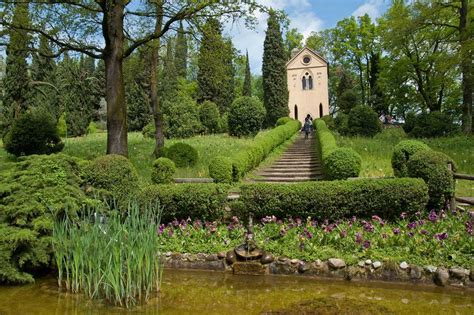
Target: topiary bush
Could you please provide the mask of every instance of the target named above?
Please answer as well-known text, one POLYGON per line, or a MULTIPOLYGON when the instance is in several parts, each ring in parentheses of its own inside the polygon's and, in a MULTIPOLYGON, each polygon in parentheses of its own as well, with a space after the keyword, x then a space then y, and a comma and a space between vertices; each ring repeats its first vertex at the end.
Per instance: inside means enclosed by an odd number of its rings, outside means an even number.
POLYGON ((327 127, 331 130, 335 130, 336 128, 335 120, 332 115, 324 115, 324 116, 320 118, 325 122, 327 127))
POLYGON ((292 120, 292 118, 288 117, 282 117, 280 118, 276 121, 275 127, 276 126, 284 125, 288 122, 292 120))
POLYGON ((405 132, 403 128, 397 127, 393 127, 391 128, 384 128, 382 132, 375 135, 374 139, 382 141, 384 141, 392 143, 397 143, 404 139, 408 138, 408 136, 405 132))
POLYGON ((349 130, 349 118, 348 114, 347 114, 340 112, 341 113, 337 113, 337 115, 334 119, 334 123, 337 131, 342 135, 348 135, 350 131, 349 130))
POLYGON ((194 99, 187 95, 181 93, 176 97, 171 100, 163 102, 164 122, 164 135, 168 138, 186 138, 191 137, 202 131, 202 126, 199 117, 199 109, 194 99))
POLYGON ((170 222, 174 219, 185 219, 189 218, 210 221, 222 219, 227 213, 225 209, 227 201, 230 185, 222 184, 194 184, 162 185, 152 185, 143 189, 138 198, 144 205, 158 205, 164 209, 161 216, 161 221, 165 223, 170 222))
POLYGON ((65 113, 61 114, 58 120, 56 127, 58 135, 63 138, 67 136, 67 125, 65 117, 65 113))
POLYGON ((87 135, 96 133, 98 132, 98 128, 96 123, 92 121, 91 121, 88 126, 86 132, 87 135))
POLYGON ((169 159, 164 157, 160 157, 153 162, 153 167, 151 177, 152 182, 156 184, 168 184, 173 182, 173 177, 176 171, 176 167, 174 162, 169 159))
POLYGON ((325 174, 328 178, 332 180, 339 179, 346 179, 352 177, 358 177, 361 169, 361 158, 359 154, 350 148, 339 148, 332 151, 327 157, 324 161, 325 174))
POLYGON ((50 267, 52 258, 51 234, 52 236, 53 217, 62 217, 66 212, 71 219, 75 219, 84 206, 91 206, 99 202, 89 199, 81 188, 83 181, 81 177, 82 173, 79 159, 62 154, 54 154, 50 155, 33 155, 26 157, 21 157, 8 172, 3 172, 0 180, 0 283, 22 283, 35 281, 33 271, 43 270, 50 267))
POLYGON ((169 147, 166 152, 166 157, 170 159, 174 162, 177 167, 187 167, 196 165, 198 158, 198 154, 197 150, 188 144, 182 143, 176 143, 169 147))
POLYGON ((413 154, 419 151, 426 150, 430 150, 429 146, 424 143, 420 141, 414 140, 406 140, 402 141, 394 147, 392 155, 391 162, 395 177, 407 177, 408 175, 407 163, 413 154))
POLYGON ((64 144, 59 136, 54 118, 43 110, 38 109, 24 113, 17 119, 13 123, 10 129, 3 139, 5 150, 9 153, 18 156, 37 154, 48 154, 60 152, 64 148, 64 144))
POLYGON ((445 113, 434 111, 429 113, 422 113, 411 119, 415 120, 413 122, 409 122, 408 129, 411 128, 410 132, 410 136, 420 138, 426 138, 446 136, 450 134, 458 129, 455 125, 451 116, 445 113))
POLYGON ((145 126, 142 130, 142 134, 144 138, 148 138, 153 139, 155 138, 155 125, 153 120, 145 126))
POLYGON ((266 111, 261 101, 258 98, 245 96, 235 99, 230 107, 228 113, 228 126, 230 135, 239 137, 244 136, 252 136, 257 134, 262 127, 266 115, 266 111))
POLYGON ((428 199, 428 189, 423 180, 417 178, 365 179, 337 181, 325 181, 298 183, 292 185, 280 184, 247 184, 242 186, 238 205, 234 214, 246 218, 250 212, 257 219, 273 215, 279 218, 291 217, 296 218, 305 218, 310 217, 319 221, 325 219, 332 220, 345 219, 355 216, 369 219, 373 215, 377 215, 385 219, 398 219, 402 212, 412 215, 425 210, 428 199))
POLYGON ((335 137, 332 133, 328 128, 324 120, 320 119, 316 119, 313 123, 314 127, 317 132, 317 136, 320 155, 323 162, 329 155, 332 151, 338 148, 335 137))
POLYGON ((454 164, 453 160, 443 153, 431 150, 420 150, 411 156, 407 163, 408 175, 411 177, 421 178, 427 183, 430 198, 428 205, 430 209, 439 209, 448 204, 449 200, 454 192, 454 180, 452 172, 448 168, 448 162, 454 164))
POLYGON ((370 137, 374 136, 382 130, 382 126, 377 114, 371 107, 364 105, 360 105, 353 108, 350 112, 348 116, 348 122, 349 134, 354 135, 358 135, 370 137))
POLYGON ((199 112, 199 117, 202 124, 206 133, 215 133, 219 131, 220 123, 220 115, 218 107, 214 102, 209 101, 205 101, 200 105, 199 112))
POLYGON ((85 171, 85 175, 86 183, 99 190, 108 192, 112 198, 118 199, 120 201, 126 200, 135 195, 139 187, 138 186, 139 182, 137 173, 131 162, 123 156, 117 155, 104 155, 96 158, 89 164, 85 171))
POLYGON ((214 179, 218 183, 232 183, 233 173, 232 161, 229 157, 217 156, 210 161, 209 166, 209 173, 210 177, 214 179))

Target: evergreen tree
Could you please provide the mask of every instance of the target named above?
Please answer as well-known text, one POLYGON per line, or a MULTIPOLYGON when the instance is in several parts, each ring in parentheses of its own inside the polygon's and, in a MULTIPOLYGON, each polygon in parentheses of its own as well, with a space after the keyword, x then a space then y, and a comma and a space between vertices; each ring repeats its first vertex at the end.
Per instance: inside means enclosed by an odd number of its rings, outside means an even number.
POLYGON ((222 111, 225 112, 230 107, 234 100, 235 96, 235 68, 233 63, 234 57, 236 53, 232 43, 231 39, 226 39, 224 42, 224 48, 221 55, 222 60, 223 74, 221 84, 221 90, 217 99, 218 103, 217 104, 221 103, 222 111))
MULTIPOLYGON (((19 115, 27 109, 28 105, 28 98, 30 94, 30 79, 28 75, 28 67, 27 62, 30 37, 27 31, 22 29, 15 29, 11 28, 8 33, 9 37, 9 42, 7 46, 6 53, 7 54, 5 75, 3 84, 5 93, 2 106, 3 125, 6 129, 11 123, 12 119, 17 119, 19 115)), ((14 4, 14 11, 11 24, 25 27, 29 26, 29 20, 28 1, 14 4)))
POLYGON ((336 90, 337 101, 338 109, 344 113, 349 113, 352 108, 358 105, 358 96, 354 89, 354 82, 351 76, 347 71, 343 70, 341 76, 339 83, 336 90))
POLYGON ((175 65, 175 60, 173 50, 173 43, 172 39, 168 39, 166 49, 166 53, 163 64, 163 74, 160 87, 160 94, 162 103, 169 102, 175 99, 177 95, 178 80, 177 71, 175 65))
POLYGON ((175 50, 175 62, 176 72, 178 77, 187 78, 187 66, 188 50, 188 46, 187 39, 182 22, 180 24, 177 34, 175 50))
POLYGON ((128 122, 128 126, 130 131, 140 131, 150 122, 151 118, 148 93, 145 89, 136 82, 132 82, 128 88, 128 85, 126 93, 128 112, 127 110, 128 122))
POLYGON ((267 126, 273 126, 278 118, 288 116, 289 112, 288 105, 288 93, 286 67, 286 53, 281 34, 279 21, 275 11, 270 10, 269 14, 268 23, 264 44, 264 48, 262 70, 264 98, 264 104, 267 112, 266 123, 267 126))
POLYGON ((252 96, 252 90, 251 75, 249 62, 248 51, 246 53, 246 64, 244 81, 243 86, 243 90, 242 95, 245 96, 252 96))

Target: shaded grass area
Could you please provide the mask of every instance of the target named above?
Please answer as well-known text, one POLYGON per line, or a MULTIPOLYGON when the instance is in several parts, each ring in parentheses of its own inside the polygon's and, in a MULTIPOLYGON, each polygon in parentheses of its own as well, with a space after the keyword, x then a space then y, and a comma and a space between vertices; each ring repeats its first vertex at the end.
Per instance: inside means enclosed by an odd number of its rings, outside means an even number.
MULTIPOLYGON (((361 177, 370 177, 393 176, 393 170, 391 166, 391 157, 394 146, 403 139, 398 140, 394 139, 389 140, 372 138, 336 136, 338 144, 341 146, 350 147, 357 151, 362 157, 362 162, 361 177)), ((457 166, 457 173, 474 174, 474 137, 462 136, 447 137, 430 139, 422 139, 422 141, 429 145, 432 149, 443 152, 453 158, 457 166)), ((458 180, 456 186, 456 194, 459 196, 474 196, 474 181, 458 180)))
MULTIPOLYGON (((198 177, 201 178, 209 176, 208 171, 209 161, 215 156, 220 155, 232 157, 236 153, 250 145, 253 139, 249 138, 235 138, 224 134, 214 135, 198 136, 187 139, 175 139, 166 141, 165 146, 168 147, 178 142, 182 142, 191 145, 198 151, 199 157, 198 163, 194 167, 184 168, 178 168, 175 177, 180 178, 198 177)), ((154 148, 154 139, 148 139, 143 137, 141 133, 134 132, 128 134, 129 152, 129 158, 137 170, 139 175, 144 182, 150 182, 150 177, 153 159, 152 153, 154 148)), ((105 154, 106 148, 106 133, 99 133, 83 137, 67 139, 65 148, 63 152, 70 155, 90 160, 98 156, 105 154)))

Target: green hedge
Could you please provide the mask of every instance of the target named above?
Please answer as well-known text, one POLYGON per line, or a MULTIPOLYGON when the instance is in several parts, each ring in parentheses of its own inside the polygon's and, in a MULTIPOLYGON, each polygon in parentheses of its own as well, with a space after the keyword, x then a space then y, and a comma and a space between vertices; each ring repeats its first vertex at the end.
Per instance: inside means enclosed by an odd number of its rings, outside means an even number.
POLYGON ((217 156, 210 161, 209 168, 209 175, 218 183, 232 183, 232 161, 229 157, 217 156))
POLYGON ((416 152, 424 150, 430 150, 430 147, 424 143, 420 141, 414 140, 405 140, 400 142, 394 147, 392 155, 391 162, 394 173, 396 177, 408 177, 407 163, 411 156, 415 154, 416 152))
POLYGON ((246 149, 241 151, 233 157, 232 161, 233 173, 233 180, 238 181, 245 176, 245 174, 259 165, 267 156, 271 151, 280 145, 296 133, 301 127, 301 123, 295 120, 291 120, 285 124, 274 128, 266 132, 260 133, 256 136, 252 144, 246 149))
POLYGON ((173 177, 176 171, 176 167, 174 162, 167 158, 161 157, 154 161, 152 166, 151 181, 156 184, 167 184, 173 182, 173 177))
POLYGON ((327 179, 346 179, 350 177, 356 177, 359 175, 361 168, 361 157, 357 152, 350 148, 340 148, 338 147, 334 136, 327 126, 323 119, 316 119, 313 123, 317 133, 319 149, 322 165, 324 170, 324 174, 327 179))
POLYGON ((139 196, 138 200, 146 205, 155 204, 163 208, 161 220, 166 223, 176 219, 199 219, 211 221, 222 218, 226 213, 225 207, 227 200, 230 185, 222 184, 194 184, 151 185, 143 189, 139 196))
POLYGON ((333 220, 348 218, 353 216, 370 218, 374 214, 386 219, 394 219, 399 217, 400 213, 405 212, 410 215, 425 210, 428 199, 428 188, 422 179, 403 178, 401 179, 366 179, 343 181, 326 181, 302 183, 292 185, 278 184, 250 184, 241 186, 241 197, 234 208, 236 214, 246 218, 249 212, 257 218, 273 215, 280 218, 290 217, 298 217, 302 218, 311 217, 318 220, 328 219, 333 220))

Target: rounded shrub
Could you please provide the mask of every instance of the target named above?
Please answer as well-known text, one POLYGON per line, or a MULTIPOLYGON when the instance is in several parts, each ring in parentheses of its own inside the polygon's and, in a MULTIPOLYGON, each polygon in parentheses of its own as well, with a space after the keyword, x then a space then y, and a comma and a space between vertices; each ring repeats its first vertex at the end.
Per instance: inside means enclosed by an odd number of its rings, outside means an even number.
POLYGON ((335 120, 332 115, 324 115, 324 116, 320 118, 324 121, 325 121, 327 127, 331 130, 337 129, 336 128, 335 120))
POLYGON ((395 177, 408 177, 407 163, 412 155, 419 151, 424 150, 430 150, 429 146, 424 143, 420 141, 414 140, 404 140, 399 143, 394 147, 392 155, 391 162, 395 177))
POLYGON ((91 121, 88 126, 86 132, 86 134, 93 134, 98 132, 98 128, 96 123, 95 122, 91 121))
POLYGON ((215 133, 219 131, 220 123, 220 115, 218 107, 214 102, 208 101, 204 101, 201 105, 199 109, 199 117, 202 124, 204 128, 206 133, 215 133))
POLYGON ((454 125, 452 117, 445 113, 434 111, 429 113, 422 113, 414 118, 413 127, 410 132, 411 136, 419 138, 426 138, 446 136, 456 130, 456 126, 454 125))
POLYGON ((67 124, 66 122, 65 115, 64 113, 59 117, 56 128, 59 136, 62 137, 66 137, 67 135, 67 124))
POLYGON ((138 190, 138 175, 132 163, 126 158, 120 155, 106 155, 98 157, 91 162, 85 171, 86 182, 90 185, 96 188, 105 190, 111 193, 115 197, 119 199, 126 198, 128 197, 138 190))
POLYGON ((167 184, 173 182, 173 176, 176 170, 175 163, 169 159, 164 157, 160 157, 153 162, 153 167, 151 175, 151 179, 153 183, 158 184, 167 184))
POLYGON ((191 137, 202 131, 202 126, 199 117, 199 108, 194 99, 187 95, 181 94, 171 100, 163 102, 164 120, 164 135, 168 138, 186 138, 191 137))
POLYGON ((233 178, 233 167, 231 158, 221 156, 217 156, 210 161, 209 168, 209 173, 210 177, 214 179, 218 183, 231 183, 233 178))
POLYGON ((170 146, 166 153, 166 157, 170 159, 174 162, 177 167, 184 167, 193 166, 197 163, 198 159, 198 154, 197 150, 188 144, 182 143, 177 143, 171 146, 170 146))
POLYGON ((244 96, 236 99, 229 108, 228 117, 228 126, 230 135, 235 136, 252 136, 258 133, 261 128, 266 115, 266 111, 261 101, 257 98, 244 96))
POLYGON ((330 153, 324 161, 324 167, 327 177, 332 180, 341 179, 346 179, 352 177, 358 177, 361 169, 361 158, 359 154, 352 149, 348 148, 337 148, 330 153))
POLYGON ((278 126, 283 125, 292 120, 290 117, 283 117, 279 118, 276 122, 276 126, 278 126))
POLYGON ((428 204, 429 208, 439 209, 445 206, 454 192, 454 180, 452 172, 448 168, 448 162, 454 164, 451 158, 443 153, 431 150, 420 150, 413 155, 409 160, 407 164, 408 173, 409 177, 422 178, 428 186, 429 200, 428 204))
POLYGON ((336 114, 338 115, 334 118, 334 122, 336 130, 342 135, 346 135, 349 134, 349 115, 341 112, 339 113, 336 114))
POLYGON ((353 108, 350 112, 348 116, 348 123, 349 133, 353 135, 358 135, 370 137, 374 136, 382 130, 382 126, 377 114, 370 106, 360 105, 353 108))
POLYGON ((398 127, 394 127, 392 128, 386 128, 380 133, 375 136, 374 139, 388 142, 392 143, 396 143, 400 141, 401 140, 408 138, 408 136, 405 132, 403 128, 398 127))
POLYGON ((151 138, 151 139, 155 137, 155 126, 153 121, 152 121, 146 125, 145 126, 142 130, 142 134, 144 138, 151 138))
POLYGON ((39 110, 28 111, 24 113, 17 119, 13 123, 10 129, 3 139, 5 150, 9 153, 18 156, 37 154, 48 154, 60 152, 64 148, 64 144, 58 134, 56 123, 53 117, 45 111, 37 109, 39 110))

